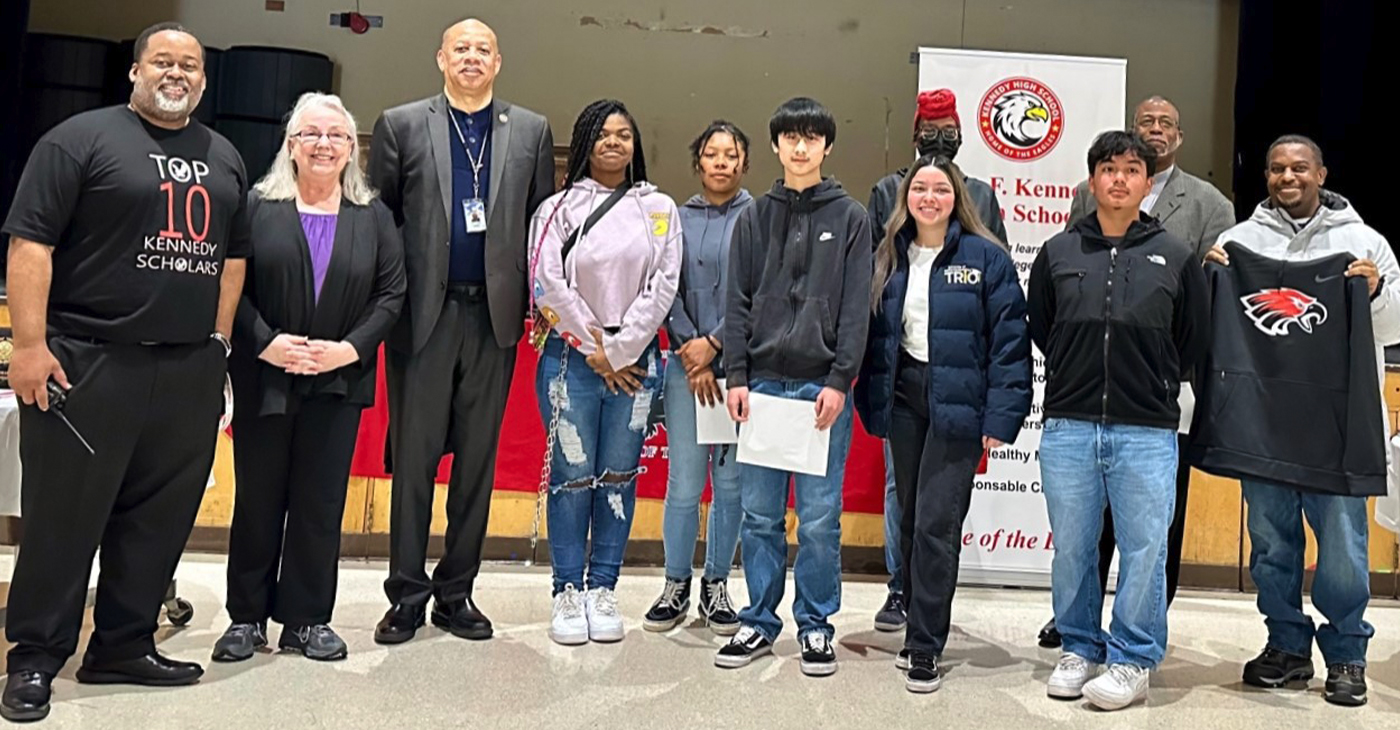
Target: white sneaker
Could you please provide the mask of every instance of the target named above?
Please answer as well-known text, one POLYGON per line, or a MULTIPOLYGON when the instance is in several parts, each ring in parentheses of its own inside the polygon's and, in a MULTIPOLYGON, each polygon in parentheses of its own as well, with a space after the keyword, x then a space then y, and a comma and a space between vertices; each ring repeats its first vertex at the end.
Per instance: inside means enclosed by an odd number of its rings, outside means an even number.
POLYGON ((1047 695, 1053 698, 1064 699, 1077 699, 1083 696, 1084 686, 1098 675, 1102 665, 1095 664, 1074 653, 1066 652, 1061 654, 1059 661, 1047 684, 1047 695))
POLYGON ((551 625, 549 631, 550 638, 557 643, 565 645, 578 645, 587 643, 589 639, 589 626, 584 607, 584 597, 569 583, 562 591, 554 597, 551 625))
POLYGON ((588 638, 595 642, 614 642, 621 641, 625 635, 622 619, 618 611, 615 593, 609 588, 596 588, 588 591, 586 595, 587 632, 588 638))
POLYGON ((1146 697, 1149 684, 1150 669, 1130 664, 1113 664, 1101 675, 1083 687, 1083 695, 1091 704, 1100 709, 1110 711, 1124 708, 1138 700, 1146 697))

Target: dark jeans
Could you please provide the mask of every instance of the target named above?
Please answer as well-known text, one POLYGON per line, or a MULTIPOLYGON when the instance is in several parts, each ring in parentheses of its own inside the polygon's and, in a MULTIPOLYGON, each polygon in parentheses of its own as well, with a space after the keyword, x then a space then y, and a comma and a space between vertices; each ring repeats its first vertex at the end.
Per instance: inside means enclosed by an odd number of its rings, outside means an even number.
POLYGON ((901 512, 900 547, 903 559, 903 585, 908 607, 905 647, 913 652, 942 655, 950 628, 952 602, 956 588, 963 524, 969 508, 975 474, 982 452, 980 439, 943 439, 930 431, 927 389, 927 365, 902 354, 897 379, 890 437, 896 486, 901 512))

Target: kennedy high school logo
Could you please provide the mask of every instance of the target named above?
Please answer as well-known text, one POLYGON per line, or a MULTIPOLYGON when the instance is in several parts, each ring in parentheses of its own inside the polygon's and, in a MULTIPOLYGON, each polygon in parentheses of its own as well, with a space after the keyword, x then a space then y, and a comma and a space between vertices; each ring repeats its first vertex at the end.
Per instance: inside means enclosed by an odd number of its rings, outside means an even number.
POLYGON ((1305 333, 1312 334, 1314 327, 1324 324, 1328 315, 1326 307, 1313 296, 1292 288, 1264 289, 1240 298, 1245 313, 1259 330, 1270 336, 1286 336, 1290 334, 1289 325, 1295 325, 1305 333))
POLYGON ((1040 81, 1027 77, 1015 77, 996 83, 982 98, 978 111, 979 129, 983 140, 994 153, 1009 160, 1023 162, 1033 161, 1046 155, 1056 146, 1063 134, 1063 111, 1058 96, 1040 81))

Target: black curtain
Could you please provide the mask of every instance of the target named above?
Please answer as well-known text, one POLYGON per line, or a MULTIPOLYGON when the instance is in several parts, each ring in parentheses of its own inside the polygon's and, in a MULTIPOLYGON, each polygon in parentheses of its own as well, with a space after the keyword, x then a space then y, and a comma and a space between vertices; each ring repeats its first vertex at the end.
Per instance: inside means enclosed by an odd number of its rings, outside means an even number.
POLYGON ((1400 4, 1392 0, 1241 0, 1238 69, 1235 99, 1234 187, 1237 216, 1246 218, 1267 195, 1263 173, 1268 145, 1281 134, 1296 133, 1312 137, 1323 150, 1328 173, 1326 187, 1348 198, 1367 224, 1379 230, 1394 247, 1400 239, 1400 227, 1389 207, 1394 204, 1393 174, 1389 169, 1389 133, 1394 128, 1392 106, 1397 72, 1395 30, 1400 19, 1400 4))
MULTIPOLYGON (((30 0, 2 0, 0 4, 0 109, 21 110, 23 43, 28 23, 30 0)), ((8 214, 14 191, 24 160, 20 159, 22 126, 12 114, 5 124, 0 124, 0 220, 8 214)), ((2 291, 6 257, 0 250, 0 291, 2 291)))

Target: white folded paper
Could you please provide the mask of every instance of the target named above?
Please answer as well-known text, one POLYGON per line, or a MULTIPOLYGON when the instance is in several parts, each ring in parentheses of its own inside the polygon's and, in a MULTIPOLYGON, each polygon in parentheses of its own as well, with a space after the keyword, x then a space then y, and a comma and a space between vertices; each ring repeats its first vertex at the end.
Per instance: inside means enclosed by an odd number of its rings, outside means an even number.
POLYGON ((1196 400, 1190 383, 1185 382, 1181 383, 1178 401, 1180 411, 1178 434, 1189 434, 1193 419, 1196 400))
POLYGON ((720 399, 717 405, 708 407, 701 403, 698 397, 695 397, 697 444, 733 444, 738 442, 737 424, 730 418, 726 404, 727 393, 724 379, 718 379, 720 399))
POLYGON ((817 476, 826 476, 831 430, 820 431, 816 428, 815 402, 789 399, 761 394, 751 394, 749 400, 750 411, 748 421, 740 424, 737 457, 740 463, 817 476))

